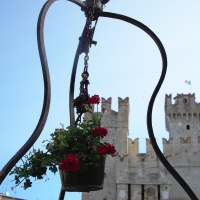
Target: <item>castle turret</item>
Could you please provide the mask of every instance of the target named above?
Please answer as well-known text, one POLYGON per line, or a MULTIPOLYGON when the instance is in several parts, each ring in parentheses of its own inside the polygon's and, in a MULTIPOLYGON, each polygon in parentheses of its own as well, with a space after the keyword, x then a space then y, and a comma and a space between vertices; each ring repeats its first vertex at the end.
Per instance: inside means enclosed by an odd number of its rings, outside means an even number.
POLYGON ((188 145, 189 151, 191 151, 195 152, 199 150, 198 137, 200 134, 200 104, 195 102, 195 94, 177 94, 177 95, 174 99, 175 101, 173 105, 172 100, 172 96, 170 95, 166 95, 165 100, 165 109, 166 125, 166 129, 169 133, 169 138, 173 138, 173 142, 174 146, 173 148, 175 153, 179 154, 179 153, 181 149, 181 144, 186 143, 191 145, 188 145))
MULTIPOLYGON (((200 104, 196 103, 195 100, 195 94, 177 94, 177 95, 174 99, 175 101, 173 105, 172 100, 172 98, 171 93, 170 95, 166 95, 165 100, 165 110, 166 116, 165 114, 166 120, 166 130, 170 133, 170 137, 174 137, 175 135, 171 132, 172 128, 172 124, 174 126, 178 126, 179 128, 178 127, 179 130, 181 126, 183 129, 181 130, 191 130, 190 127, 194 124, 194 120, 199 120, 200 110, 200 104)), ((192 135, 189 133, 193 131, 188 131, 183 134, 187 137, 189 137, 192 135)), ((176 130, 173 131, 176 132, 176 130)))

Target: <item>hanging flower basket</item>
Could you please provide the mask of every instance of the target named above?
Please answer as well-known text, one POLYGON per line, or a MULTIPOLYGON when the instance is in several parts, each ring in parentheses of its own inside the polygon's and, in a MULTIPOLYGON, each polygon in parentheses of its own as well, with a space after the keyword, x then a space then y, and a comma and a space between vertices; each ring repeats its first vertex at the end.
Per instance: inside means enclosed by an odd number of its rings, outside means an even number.
POLYGON ((87 170, 84 172, 74 172, 64 171, 60 170, 60 176, 62 185, 62 189, 65 191, 69 191, 73 192, 77 191, 78 192, 86 192, 99 190, 103 189, 104 177, 105 158, 103 155, 100 159, 99 163, 94 165, 89 166, 87 170))
POLYGON ((91 115, 91 119, 84 119, 83 122, 69 126, 66 128, 57 129, 52 133, 50 135, 50 139, 43 141, 47 143, 44 151, 39 149, 37 150, 33 148, 33 151, 30 151, 29 154, 24 156, 22 165, 13 167, 15 168, 9 173, 14 176, 16 186, 23 182, 24 183, 23 188, 26 189, 32 186, 31 177, 33 177, 33 180, 42 179, 46 177, 46 180, 49 180, 45 173, 49 170, 55 174, 59 170, 62 184, 62 189, 66 191, 75 191, 86 192, 103 189, 105 158, 108 155, 115 156, 116 152, 115 147, 111 144, 101 140, 108 135, 108 130, 101 126, 101 118, 103 113, 94 112, 91 104, 99 104, 100 100, 98 94, 88 98, 88 103, 82 105, 82 109, 89 112, 91 115))

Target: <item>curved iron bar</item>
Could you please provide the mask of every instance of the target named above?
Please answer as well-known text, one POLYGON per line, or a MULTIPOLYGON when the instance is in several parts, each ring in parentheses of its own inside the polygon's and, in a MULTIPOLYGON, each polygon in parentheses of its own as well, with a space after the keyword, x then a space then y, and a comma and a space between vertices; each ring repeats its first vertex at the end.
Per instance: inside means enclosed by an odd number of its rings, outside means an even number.
POLYGON ((160 78, 152 95, 148 106, 147 115, 147 126, 150 139, 155 152, 160 160, 166 168, 170 173, 182 187, 188 195, 192 200, 198 200, 198 199, 194 193, 188 185, 178 173, 171 165, 164 156, 160 150, 155 139, 152 124, 152 115, 153 105, 156 97, 160 89, 165 77, 167 69, 167 56, 164 48, 160 40, 159 39, 152 30, 151 30, 146 26, 140 22, 129 17, 123 15, 107 12, 102 12, 99 16, 106 17, 122 20, 136 26, 141 29, 145 32, 153 39, 157 46, 160 51, 160 52, 162 59, 162 70, 160 78))
POLYGON ((37 35, 38 47, 40 58, 42 68, 44 85, 44 97, 42 111, 37 125, 35 129, 30 137, 27 141, 20 149, 8 162, 3 168, 0 173, 0 184, 1 184, 8 174, 9 172, 15 165, 26 153, 33 145, 40 135, 43 129, 47 119, 49 111, 50 103, 51 89, 50 78, 47 60, 45 51, 44 42, 44 37, 43 33, 45 16, 49 8, 55 1, 56 0, 50 0, 45 3, 40 12, 37 25, 37 35))

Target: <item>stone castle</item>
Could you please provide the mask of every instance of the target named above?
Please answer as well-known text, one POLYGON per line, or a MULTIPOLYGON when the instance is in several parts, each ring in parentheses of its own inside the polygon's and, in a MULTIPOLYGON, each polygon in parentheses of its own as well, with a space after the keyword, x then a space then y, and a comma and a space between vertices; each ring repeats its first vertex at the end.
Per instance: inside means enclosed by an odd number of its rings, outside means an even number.
MULTIPOLYGON (((109 131, 109 136, 105 138, 109 142, 114 144, 119 154, 114 158, 107 157, 106 162, 105 171, 104 190, 86 193, 82 193, 82 200, 189 200, 190 198, 172 176, 171 176, 157 157, 152 147, 149 139, 146 139, 146 153, 139 153, 139 139, 132 140, 128 138, 129 132, 129 98, 122 99, 118 97, 118 112, 113 111, 111 108, 111 98, 106 100, 102 97, 102 106, 106 108, 102 121, 102 126, 107 127, 109 131)), ((163 153, 167 159, 194 191, 198 198, 200 198, 200 192, 199 188, 200 178, 200 104, 195 102, 195 94, 177 94, 172 103, 172 95, 166 95, 165 100, 165 111, 166 129, 169 133, 169 139, 163 138, 163 153)))

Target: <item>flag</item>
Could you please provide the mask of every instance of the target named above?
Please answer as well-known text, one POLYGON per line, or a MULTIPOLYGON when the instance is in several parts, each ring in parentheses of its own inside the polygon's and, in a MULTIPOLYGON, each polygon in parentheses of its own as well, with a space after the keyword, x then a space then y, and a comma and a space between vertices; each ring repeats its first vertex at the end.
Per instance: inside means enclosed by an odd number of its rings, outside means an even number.
POLYGON ((191 81, 186 80, 185 83, 189 85, 191 85, 191 81))

